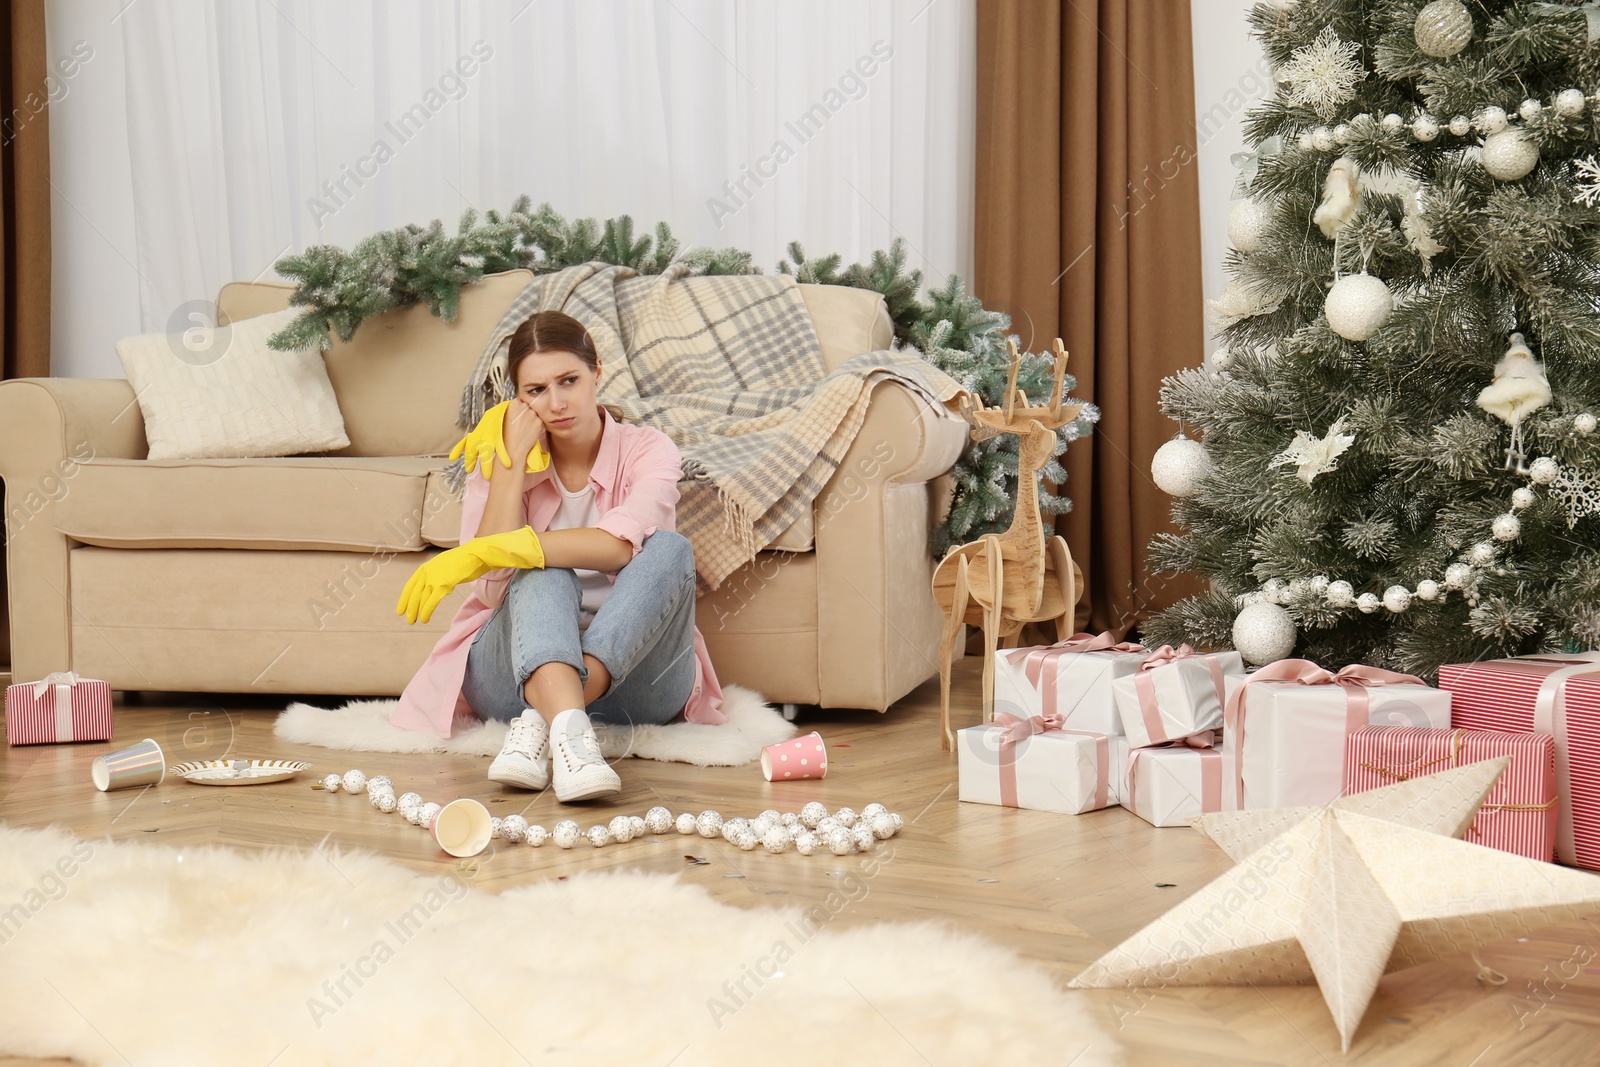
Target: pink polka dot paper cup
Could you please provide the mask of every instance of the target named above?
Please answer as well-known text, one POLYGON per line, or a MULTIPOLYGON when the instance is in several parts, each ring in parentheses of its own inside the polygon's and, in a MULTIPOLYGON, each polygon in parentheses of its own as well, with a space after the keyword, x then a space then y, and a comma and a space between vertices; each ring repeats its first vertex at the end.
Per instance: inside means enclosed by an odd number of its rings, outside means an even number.
POLYGON ((780 781, 824 778, 827 771, 827 757, 823 740, 818 732, 811 733, 785 742, 768 746, 762 750, 761 763, 764 776, 768 781, 780 781))

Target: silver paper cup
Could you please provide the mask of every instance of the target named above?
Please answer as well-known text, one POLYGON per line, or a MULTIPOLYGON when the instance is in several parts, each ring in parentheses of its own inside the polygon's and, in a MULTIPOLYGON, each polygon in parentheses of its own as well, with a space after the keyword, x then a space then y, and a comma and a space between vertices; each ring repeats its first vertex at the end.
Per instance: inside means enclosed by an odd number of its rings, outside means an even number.
POLYGON ((91 765, 91 778, 97 789, 106 791, 160 784, 164 777, 165 761, 161 748, 155 740, 147 738, 137 744, 94 758, 91 765))

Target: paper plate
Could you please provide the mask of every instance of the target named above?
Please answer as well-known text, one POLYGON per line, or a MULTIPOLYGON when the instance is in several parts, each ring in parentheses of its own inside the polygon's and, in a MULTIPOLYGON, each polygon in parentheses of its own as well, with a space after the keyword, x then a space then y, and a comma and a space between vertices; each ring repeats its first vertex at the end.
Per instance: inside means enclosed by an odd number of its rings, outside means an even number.
POLYGON ((219 785, 254 785, 285 780, 312 766, 308 762, 276 759, 219 759, 183 763, 169 767, 169 772, 196 784, 219 785))

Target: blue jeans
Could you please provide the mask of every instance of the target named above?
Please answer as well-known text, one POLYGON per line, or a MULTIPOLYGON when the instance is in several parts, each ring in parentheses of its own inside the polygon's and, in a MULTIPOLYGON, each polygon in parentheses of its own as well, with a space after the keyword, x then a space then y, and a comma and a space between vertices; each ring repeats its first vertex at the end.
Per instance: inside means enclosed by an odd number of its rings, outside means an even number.
POLYGON ((462 693, 479 716, 507 721, 518 717, 527 705, 523 687, 536 668, 553 661, 570 664, 587 684, 584 652, 605 665, 612 678, 607 692, 586 708, 593 721, 617 724, 662 724, 681 714, 694 687, 695 572, 691 542, 677 532, 662 530, 652 534, 631 561, 618 573, 610 593, 585 631, 579 631, 580 582, 571 568, 525 569, 512 577, 505 599, 472 640, 462 693))

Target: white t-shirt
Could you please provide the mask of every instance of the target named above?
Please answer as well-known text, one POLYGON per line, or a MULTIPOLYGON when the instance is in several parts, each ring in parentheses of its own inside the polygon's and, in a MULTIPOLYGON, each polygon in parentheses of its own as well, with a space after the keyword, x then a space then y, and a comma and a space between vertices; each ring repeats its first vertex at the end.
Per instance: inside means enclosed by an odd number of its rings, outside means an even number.
MULTIPOLYGON (((592 528, 599 522, 600 512, 596 502, 592 483, 586 483, 582 491, 574 492, 567 490, 558 475, 553 480, 560 493, 561 504, 549 523, 547 530, 592 528)), ((579 568, 573 568, 582 586, 579 621, 580 631, 586 630, 611 591, 611 583, 604 572, 579 568)))

